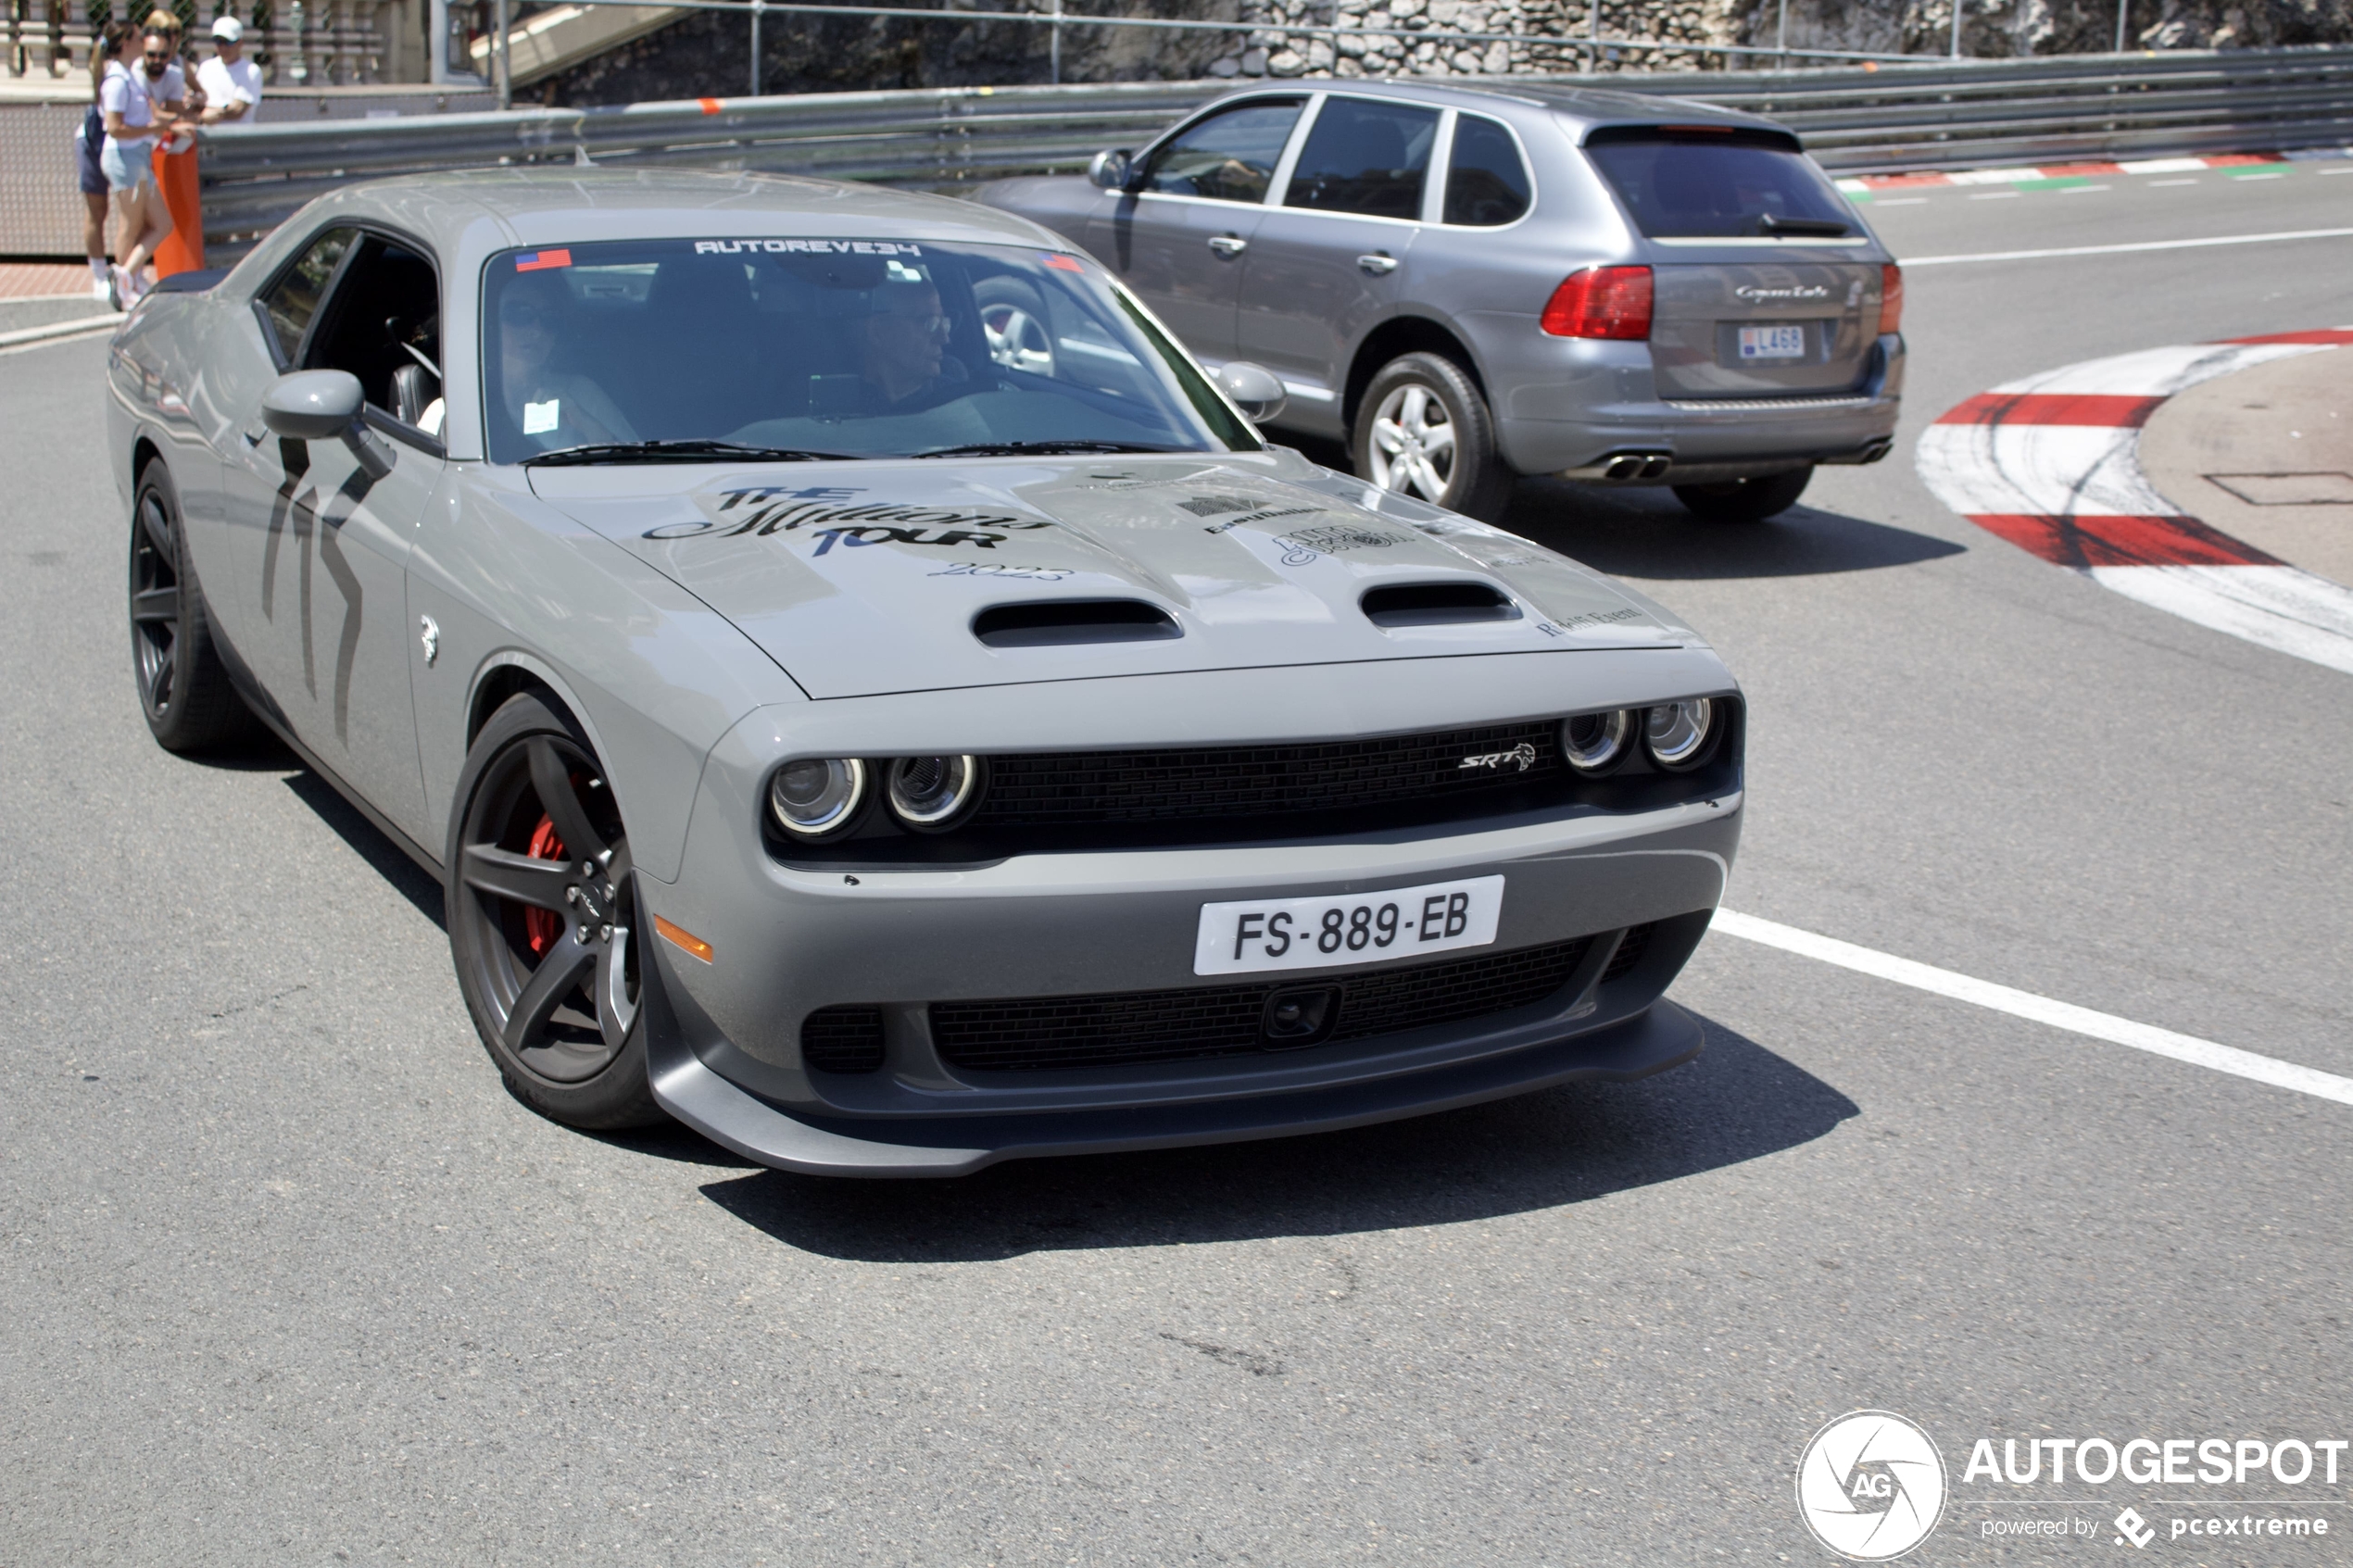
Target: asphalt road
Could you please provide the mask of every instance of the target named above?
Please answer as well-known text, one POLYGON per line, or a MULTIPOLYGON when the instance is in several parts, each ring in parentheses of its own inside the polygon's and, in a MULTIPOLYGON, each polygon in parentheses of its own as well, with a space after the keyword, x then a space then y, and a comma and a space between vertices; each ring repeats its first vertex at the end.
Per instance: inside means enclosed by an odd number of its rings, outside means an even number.
MULTIPOLYGON (((101 464, 96 343, 0 356, 0 1562, 1686 1563, 1822 1560, 1791 1498, 1800 1447, 1829 1417, 1881 1406, 1924 1424, 1954 1467, 1954 1506, 1910 1562, 1973 1563, 2114 1552, 2105 1519, 2127 1501, 2160 1524, 2196 1499, 2289 1499, 2353 1533, 2339 1486, 1995 1487, 1958 1474, 1975 1437, 2347 1437, 2349 1109, 1935 997, 1718 935, 1673 993, 1709 1024, 1699 1062, 1638 1086, 1578 1088, 1354 1134, 1197 1152, 1006 1166, 957 1185, 837 1185, 750 1169, 688 1135, 590 1138, 538 1120, 502 1094, 460 1009, 431 884, 284 757, 198 766, 157 751, 137 718, 120 623, 124 521, 101 464), (1988 1541, 1994 1496, 2095 1502, 2095 1539, 1988 1541)), ((2140 346, 2353 321, 2347 240, 1916 269, 1906 439, 1877 468, 1824 471, 1798 513, 1758 530, 1702 529, 1663 504, 1525 486, 1512 525, 1634 580, 1708 629, 1745 683, 1754 709, 1750 821, 1730 908, 2304 1065, 2353 1073, 2347 935, 2353 926, 2353 709, 2343 676, 2173 621, 2032 558, 1941 509, 1910 472, 1909 435, 1953 402, 2007 377, 2140 346)), ((2353 225, 2353 179, 2292 178, 1875 207, 1874 220, 1907 257, 2353 225)), ((2326 1563, 2337 1542, 2159 1541, 2148 1551, 2180 1562, 2326 1563)))

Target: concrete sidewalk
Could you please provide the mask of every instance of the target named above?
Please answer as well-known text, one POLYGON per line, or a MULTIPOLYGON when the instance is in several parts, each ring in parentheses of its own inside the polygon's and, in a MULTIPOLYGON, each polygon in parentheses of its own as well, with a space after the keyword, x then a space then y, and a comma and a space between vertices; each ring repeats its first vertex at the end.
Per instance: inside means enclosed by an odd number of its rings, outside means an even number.
POLYGON ((2344 584, 2353 584, 2353 356, 2341 349, 2271 361, 2201 383, 2167 400, 2149 420, 2139 439, 2139 463, 2150 485, 2183 512, 2288 563, 2344 584))

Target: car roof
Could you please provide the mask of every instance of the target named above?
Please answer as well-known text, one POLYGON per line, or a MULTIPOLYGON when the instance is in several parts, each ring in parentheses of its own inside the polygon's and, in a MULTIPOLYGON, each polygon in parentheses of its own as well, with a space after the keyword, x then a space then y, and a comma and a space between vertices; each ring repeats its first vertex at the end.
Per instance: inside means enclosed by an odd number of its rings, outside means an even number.
POLYGON ((1788 131, 1769 119, 1693 100, 1600 88, 1547 83, 1441 84, 1412 79, 1366 78, 1262 81, 1237 94, 1300 94, 1320 92, 1365 94, 1428 103, 1437 106, 1496 112, 1513 107, 1549 113, 1571 120, 1579 131, 1604 125, 1714 124, 1788 131))
POLYGON ((673 169, 632 169, 558 165, 426 173, 357 182, 327 195, 312 211, 313 220, 377 217, 396 223, 448 255, 482 242, 484 220, 493 221, 509 245, 585 244, 606 239, 861 236, 1064 248, 1064 243, 1028 220, 993 208, 944 197, 789 175, 673 169))

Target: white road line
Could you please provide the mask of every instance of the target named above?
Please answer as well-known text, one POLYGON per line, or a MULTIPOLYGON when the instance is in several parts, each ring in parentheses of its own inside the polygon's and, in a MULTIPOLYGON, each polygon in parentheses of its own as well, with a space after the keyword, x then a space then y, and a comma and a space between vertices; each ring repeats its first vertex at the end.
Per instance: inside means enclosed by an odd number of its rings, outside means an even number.
POLYGON ((1920 205, 1929 201, 1929 197, 1903 197, 1899 198, 1879 198, 1872 204, 1881 207, 1890 207, 1903 205, 1920 205))
POLYGON ((2353 168, 2337 168, 2317 170, 2316 172, 2322 176, 2330 176, 2353 174, 2353 168))
POLYGON ((2195 185, 2199 182, 2196 179, 2183 179, 2149 180, 2146 188, 2156 188, 2195 185))
POLYGON ((2231 175, 2230 178, 2244 181, 2252 181, 2273 180, 2284 178, 2284 173, 2272 172, 2254 173, 2231 175))
POLYGON ((2105 184, 2089 184, 2081 186, 2062 187, 2059 194, 2084 194, 2111 190, 2111 186, 2105 184))
POLYGON ((1971 194, 1966 199, 1977 200, 1998 199, 2012 199, 2020 197, 2023 193, 2013 190, 1979 193, 1971 194))
POLYGON ((2353 1079, 2312 1069, 2011 988, 1755 917, 1718 909, 1710 929, 1915 988, 2145 1052, 2347 1105, 2353 1105, 2353 1079))
POLYGON ((2353 236, 2353 228, 2329 229, 2070 247, 1899 258, 1906 268, 1969 262, 2051 258, 2344 237, 2353 236))

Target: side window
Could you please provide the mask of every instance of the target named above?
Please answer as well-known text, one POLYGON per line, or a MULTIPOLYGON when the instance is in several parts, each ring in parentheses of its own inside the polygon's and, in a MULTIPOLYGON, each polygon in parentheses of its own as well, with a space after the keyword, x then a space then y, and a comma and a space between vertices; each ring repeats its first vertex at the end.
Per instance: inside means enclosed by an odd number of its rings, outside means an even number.
POLYGON ((1286 195, 1286 206, 1407 220, 1419 219, 1429 157, 1439 119, 1438 111, 1411 106, 1335 97, 1327 100, 1307 139, 1286 195))
POLYGON ((1492 226, 1514 222, 1528 211, 1531 198, 1531 182, 1513 139, 1502 124, 1484 118, 1463 113, 1457 119, 1444 197, 1443 221, 1451 225, 1492 226))
POLYGON ((264 314, 283 360, 291 364, 337 266, 358 235, 356 229, 341 228, 329 231, 316 240, 261 297, 264 314))
POLYGON ((1284 147, 1302 108, 1303 100, 1259 100, 1212 116, 1186 129, 1151 155, 1139 190, 1249 203, 1263 202, 1284 147))
POLYGON ((362 236, 314 335, 306 368, 345 370, 359 379, 369 403, 409 425, 438 434, 438 418, 433 411, 440 397, 438 282, 432 263, 411 247, 378 234, 362 236))

